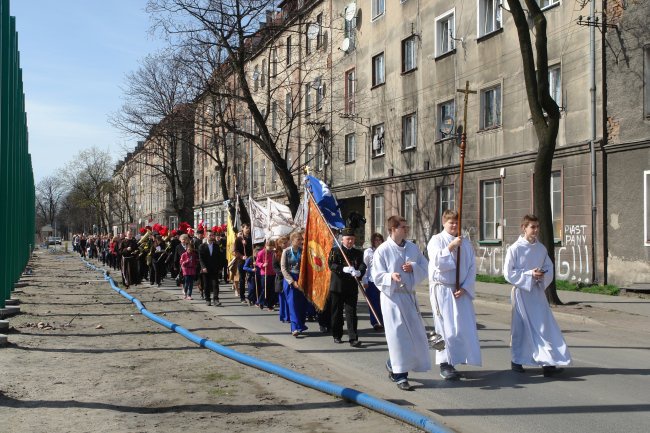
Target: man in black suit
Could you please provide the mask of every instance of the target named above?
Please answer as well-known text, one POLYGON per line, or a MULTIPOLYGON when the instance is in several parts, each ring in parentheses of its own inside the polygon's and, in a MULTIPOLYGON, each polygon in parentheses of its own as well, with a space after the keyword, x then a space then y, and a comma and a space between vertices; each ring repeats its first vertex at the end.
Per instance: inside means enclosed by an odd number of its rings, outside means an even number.
POLYGON ((219 248, 215 240, 216 236, 216 230, 210 230, 208 236, 208 242, 201 244, 199 250, 200 272, 204 296, 207 305, 212 305, 211 300, 211 293, 213 293, 214 305, 218 307, 222 305, 219 299, 219 272, 221 268, 219 248))
POLYGON ((357 329, 358 320, 357 315, 358 285, 357 278, 362 277, 366 270, 366 266, 363 260, 363 251, 354 248, 355 240, 354 228, 346 228, 342 230, 341 248, 335 247, 331 249, 328 264, 331 271, 330 289, 331 327, 335 343, 341 343, 343 334, 343 320, 344 312, 348 332, 349 344, 353 347, 360 347, 361 343, 358 338, 357 329), (345 260, 344 253, 349 261, 345 260))

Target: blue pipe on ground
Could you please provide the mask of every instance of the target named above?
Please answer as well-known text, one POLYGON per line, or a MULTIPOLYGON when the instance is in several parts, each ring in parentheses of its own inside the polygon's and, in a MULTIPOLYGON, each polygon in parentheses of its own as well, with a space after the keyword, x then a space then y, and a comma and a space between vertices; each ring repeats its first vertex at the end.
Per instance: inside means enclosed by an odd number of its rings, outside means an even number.
POLYGON ((179 325, 164 319, 148 311, 139 300, 118 287, 107 272, 82 259, 87 266, 97 271, 103 272, 104 277, 115 291, 134 304, 144 316, 165 327, 179 334, 198 345, 236 361, 254 368, 274 374, 304 386, 332 395, 339 397, 404 422, 431 433, 452 433, 450 430, 419 413, 401 407, 395 404, 361 392, 353 389, 344 387, 327 381, 320 380, 292 370, 233 350, 196 335, 179 325))

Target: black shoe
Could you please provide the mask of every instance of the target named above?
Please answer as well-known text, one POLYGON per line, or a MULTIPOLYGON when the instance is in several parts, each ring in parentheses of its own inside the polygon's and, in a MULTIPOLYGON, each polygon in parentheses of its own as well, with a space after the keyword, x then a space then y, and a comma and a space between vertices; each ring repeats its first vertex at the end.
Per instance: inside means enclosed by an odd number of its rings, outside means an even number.
POLYGON ((343 341, 339 338, 334 338, 334 343, 339 344, 343 343, 341 342, 343 341))
POLYGON ((511 370, 515 372, 521 373, 525 373, 526 370, 525 370, 521 364, 516 364, 518 363, 511 362, 511 370))
POLYGON ((323 325, 319 326, 319 328, 320 332, 325 333, 329 333, 329 328, 325 326, 321 326, 323 325))
POLYGON ((384 329, 385 328, 381 325, 377 324, 376 323, 373 327, 374 330, 377 331, 383 331, 384 329))
POLYGON ((218 301, 217 299, 214 303, 214 306, 218 307, 223 305, 222 304, 220 301, 218 301))
POLYGON ((542 368, 544 377, 551 377, 564 371, 564 368, 558 368, 554 366, 543 366, 542 368))
POLYGON ((210 300, 206 300, 206 304, 207 306, 211 306, 212 304, 210 300))
POLYGON ((454 367, 447 363, 442 363, 440 366, 440 375, 443 379, 448 380, 459 380, 460 378, 460 374, 454 368, 454 367))
POLYGON ((408 380, 404 380, 404 381, 397 383, 397 387, 401 390, 408 391, 412 391, 413 389, 408 380))
POLYGON ((350 341, 349 343, 351 347, 357 347, 355 348, 361 347, 361 342, 358 340, 352 340, 354 341, 350 341))

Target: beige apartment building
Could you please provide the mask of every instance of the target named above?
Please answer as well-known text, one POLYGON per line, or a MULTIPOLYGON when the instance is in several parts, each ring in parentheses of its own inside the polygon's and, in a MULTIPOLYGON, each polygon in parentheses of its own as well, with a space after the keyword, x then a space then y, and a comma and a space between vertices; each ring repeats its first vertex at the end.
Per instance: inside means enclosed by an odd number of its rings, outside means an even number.
MULTIPOLYGON (((537 151, 537 140, 528 106, 516 30, 506 2, 491 0, 454 1, 378 0, 356 1, 331 0, 311 1, 289 0, 279 3, 280 11, 268 14, 267 21, 281 20, 288 25, 270 38, 261 38, 248 63, 246 79, 259 109, 297 183, 301 185, 304 165, 330 185, 340 204, 344 217, 352 211, 361 212, 367 220, 360 244, 374 232, 385 233, 384 220, 392 214, 403 214, 411 224, 413 240, 424 249, 429 238, 441 230, 441 211, 457 206, 460 131, 467 131, 463 210, 463 230, 475 245, 477 272, 500 275, 506 248, 518 238, 520 217, 532 210, 532 174, 537 151), (469 94, 466 126, 463 118, 464 88, 467 81, 475 94, 469 94)), ((608 127, 603 102, 604 41, 598 29, 591 48, 589 26, 582 26, 573 2, 562 0, 540 0, 547 22, 550 93, 562 111, 553 168, 551 200, 556 241, 556 271, 559 278, 588 283, 594 280, 624 283, 631 279, 622 272, 607 274, 608 248, 603 185, 607 172, 604 168, 602 145, 608 127), (595 64, 594 106, 591 102, 590 60, 595 64)), ((223 136, 232 163, 227 168, 227 198, 223 193, 217 171, 209 159, 196 154, 194 219, 214 224, 226 221, 223 202, 237 193, 259 200, 271 197, 282 201, 286 194, 273 166, 247 135, 260 132, 247 107, 241 106, 234 111, 243 133, 229 132, 223 136)), ((633 148, 647 158, 647 134, 645 142, 633 148)), ((648 255, 647 244, 640 253, 648 255)), ((210 143, 211 137, 197 138, 210 143)), ((643 278, 640 271, 633 279, 643 278)))
POLYGON ((153 128, 146 140, 138 142, 136 148, 117 164, 113 174, 113 182, 115 187, 110 200, 110 213, 112 217, 112 231, 116 234, 130 229, 134 230, 156 223, 175 229, 181 221, 191 220, 193 203, 194 159, 194 148, 192 144, 194 137, 194 109, 192 105, 184 105, 177 108, 174 114, 169 116, 153 128))

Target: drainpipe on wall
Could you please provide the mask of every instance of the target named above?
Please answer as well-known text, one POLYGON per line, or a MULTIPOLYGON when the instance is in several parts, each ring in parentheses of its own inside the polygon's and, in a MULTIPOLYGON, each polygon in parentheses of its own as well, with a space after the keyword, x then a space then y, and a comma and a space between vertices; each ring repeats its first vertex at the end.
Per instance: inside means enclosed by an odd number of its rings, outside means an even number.
MULTIPOLYGON (((589 70, 590 80, 590 96, 591 100, 590 127, 590 143, 591 175, 591 228, 592 250, 592 283, 598 282, 597 263, 597 208, 596 159, 595 147, 596 135, 596 89, 595 66, 595 35, 596 25, 589 25, 590 51, 590 66, 589 70)), ((596 0, 590 1, 590 15, 591 23, 596 23, 595 18, 595 6, 596 0)))

